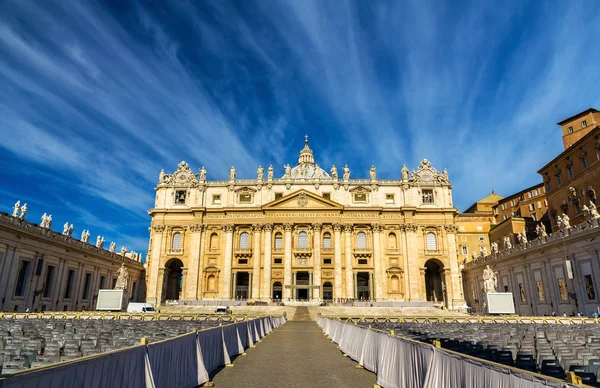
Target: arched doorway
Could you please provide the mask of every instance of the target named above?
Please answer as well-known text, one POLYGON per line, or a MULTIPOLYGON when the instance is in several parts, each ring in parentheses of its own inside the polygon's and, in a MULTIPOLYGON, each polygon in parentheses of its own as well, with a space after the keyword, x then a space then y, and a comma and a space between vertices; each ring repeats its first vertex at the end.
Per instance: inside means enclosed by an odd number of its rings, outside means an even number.
POLYGON ((281 300, 282 298, 282 289, 283 291, 282 283, 278 281, 273 283, 272 299, 277 300, 281 300))
POLYGON ((180 260, 175 258, 169 260, 165 265, 165 269, 166 287, 165 300, 179 300, 182 287, 183 277, 183 262, 180 260))
POLYGON ((445 302, 443 283, 444 281, 442 276, 443 272, 443 264, 437 260, 433 259, 429 259, 425 264, 425 273, 424 277, 426 292, 426 297, 427 301, 438 302, 445 302))
POLYGON ((331 282, 325 282, 323 285, 323 300, 328 301, 334 300, 333 299, 333 287, 331 282))

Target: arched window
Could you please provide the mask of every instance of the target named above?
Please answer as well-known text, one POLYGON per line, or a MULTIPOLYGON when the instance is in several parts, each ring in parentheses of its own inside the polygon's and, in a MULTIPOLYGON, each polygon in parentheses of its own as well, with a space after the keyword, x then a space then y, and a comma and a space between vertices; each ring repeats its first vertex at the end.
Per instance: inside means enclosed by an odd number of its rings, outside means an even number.
POLYGON ((323 248, 328 249, 332 248, 331 247, 331 237, 330 233, 326 232, 323 237, 323 248))
POLYGON ((240 234, 239 247, 241 249, 248 249, 249 247, 249 235, 247 232, 243 232, 240 234))
POLYGON ((437 250, 436 237, 436 235, 432 232, 428 232, 426 236, 427 246, 427 250, 432 251, 433 251, 437 250))
POLYGON ((217 250, 219 247, 219 238, 217 233, 212 233, 210 237, 210 249, 213 250, 217 250))
POLYGON ((366 249, 367 247, 366 234, 363 232, 359 232, 357 235, 357 248, 360 249, 366 249))
POLYGON ((277 233, 275 236, 275 249, 283 249, 282 239, 282 235, 281 233, 277 233))
POLYGON ((395 232, 394 234, 393 232, 388 235, 388 248, 395 249, 396 249, 396 241, 397 243, 395 232))
POLYGON ((172 250, 177 250, 181 249, 182 240, 182 236, 181 233, 178 232, 174 234, 172 240, 172 250))
POLYGON ((308 236, 306 232, 302 231, 298 233, 298 248, 308 248, 308 236))

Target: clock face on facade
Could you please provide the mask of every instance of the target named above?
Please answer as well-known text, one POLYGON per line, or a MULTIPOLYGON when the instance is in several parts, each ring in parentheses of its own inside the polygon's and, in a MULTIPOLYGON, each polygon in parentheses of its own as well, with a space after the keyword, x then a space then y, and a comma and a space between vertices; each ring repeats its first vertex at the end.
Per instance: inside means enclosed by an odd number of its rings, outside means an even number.
POLYGON ((178 177, 179 180, 181 181, 185 180, 186 177, 185 174, 180 174, 178 177))
POLYGON ((431 172, 429 171, 422 171, 420 175, 422 180, 426 182, 428 182, 432 180, 433 178, 433 176, 431 172))

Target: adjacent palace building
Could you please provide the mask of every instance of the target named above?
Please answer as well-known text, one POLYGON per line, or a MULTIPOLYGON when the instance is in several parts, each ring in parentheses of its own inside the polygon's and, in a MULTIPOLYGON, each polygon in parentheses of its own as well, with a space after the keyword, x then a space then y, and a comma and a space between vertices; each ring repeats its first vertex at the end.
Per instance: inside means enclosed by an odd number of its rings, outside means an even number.
POLYGON ((204 167, 195 174, 184 161, 172 175, 161 172, 156 191, 155 207, 151 211, 150 248, 147 258, 147 302, 162 303, 169 300, 232 299, 265 300, 389 300, 413 302, 434 301, 452 308, 464 306, 461 274, 457 257, 455 216, 457 212, 452 203, 451 185, 446 171, 439 172, 425 159, 412 173, 404 166, 399 180, 379 180, 372 166, 369 179, 350 179, 349 167, 340 168, 339 176, 335 166, 328 172, 318 166, 306 140, 295 167, 286 165, 284 177, 274 179, 272 166, 258 169, 256 179, 238 179, 232 166, 228 181, 207 181, 204 167))

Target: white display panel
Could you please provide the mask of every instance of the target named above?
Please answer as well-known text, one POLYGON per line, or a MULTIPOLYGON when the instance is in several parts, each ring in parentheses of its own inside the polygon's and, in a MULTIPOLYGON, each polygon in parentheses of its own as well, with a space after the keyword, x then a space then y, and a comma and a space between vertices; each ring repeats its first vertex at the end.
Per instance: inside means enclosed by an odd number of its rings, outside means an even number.
POLYGON ((513 298, 512 293, 487 293, 486 298, 487 314, 514 314, 515 310, 513 298))

